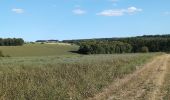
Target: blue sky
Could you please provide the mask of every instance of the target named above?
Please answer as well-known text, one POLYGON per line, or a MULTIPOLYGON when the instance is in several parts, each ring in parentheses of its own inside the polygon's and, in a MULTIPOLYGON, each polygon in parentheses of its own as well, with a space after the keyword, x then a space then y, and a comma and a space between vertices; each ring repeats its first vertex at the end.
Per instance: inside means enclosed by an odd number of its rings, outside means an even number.
POLYGON ((40 39, 57 39, 61 40, 70 39, 96 38, 119 37, 134 36, 148 34, 170 34, 170 0, 0 0, 0 37, 19 37, 23 38, 27 41, 34 41, 40 39))

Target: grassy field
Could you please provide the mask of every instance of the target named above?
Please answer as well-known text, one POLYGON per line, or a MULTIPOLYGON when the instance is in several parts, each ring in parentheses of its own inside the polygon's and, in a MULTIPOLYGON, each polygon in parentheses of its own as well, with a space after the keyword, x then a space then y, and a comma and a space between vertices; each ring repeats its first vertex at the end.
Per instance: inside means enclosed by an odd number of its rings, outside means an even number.
MULTIPOLYGON (((65 100, 69 99, 76 100, 86 99, 93 96, 99 92, 105 87, 111 83, 114 79, 123 77, 125 75, 131 73, 136 70, 136 66, 140 67, 139 66, 147 61, 152 57, 157 54, 148 53, 146 54, 127 54, 105 55, 76 55, 54 56, 31 57, 18 57, 0 58, 0 99, 4 99, 25 100, 23 99, 32 100, 42 99, 57 100, 65 100)), ((16 54, 11 53, 11 55, 15 56, 25 56, 34 55, 34 53, 28 54, 30 55, 24 53, 29 52, 29 48, 28 51, 26 51, 16 54)), ((51 44, 49 48, 45 47, 38 52, 42 52, 35 55, 37 56, 41 54, 45 55, 43 49, 48 50, 47 49, 51 48, 51 44)), ((40 47, 44 45, 39 46, 35 45, 30 47, 34 48, 40 47)), ((27 45, 23 47, 17 47, 20 48, 28 48, 27 45)), ((6 46, 3 50, 10 50, 6 46)), ((59 48, 54 46, 55 49, 59 48)), ((56 55, 61 53, 55 53, 56 55)), ((36 49, 32 49, 33 51, 36 49)), ((63 52, 62 50, 59 52, 63 52)), ((66 54, 68 53, 63 53, 66 54)))
POLYGON ((0 46, 0 50, 2 51, 4 55, 8 55, 14 57, 18 57, 33 56, 49 56, 64 55, 70 55, 74 54, 69 51, 76 51, 78 48, 79 47, 74 45, 54 44, 26 44, 23 46, 0 46))

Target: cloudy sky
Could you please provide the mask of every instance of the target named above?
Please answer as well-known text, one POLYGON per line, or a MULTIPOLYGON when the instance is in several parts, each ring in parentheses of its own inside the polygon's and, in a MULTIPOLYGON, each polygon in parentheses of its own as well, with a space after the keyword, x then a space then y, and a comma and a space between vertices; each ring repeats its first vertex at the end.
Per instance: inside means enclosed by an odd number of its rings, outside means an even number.
POLYGON ((33 41, 39 39, 57 39, 61 40, 70 39, 96 38, 119 37, 134 36, 138 35, 151 34, 170 34, 170 0, 0 0, 0 37, 19 37, 23 38, 27 41, 33 41))

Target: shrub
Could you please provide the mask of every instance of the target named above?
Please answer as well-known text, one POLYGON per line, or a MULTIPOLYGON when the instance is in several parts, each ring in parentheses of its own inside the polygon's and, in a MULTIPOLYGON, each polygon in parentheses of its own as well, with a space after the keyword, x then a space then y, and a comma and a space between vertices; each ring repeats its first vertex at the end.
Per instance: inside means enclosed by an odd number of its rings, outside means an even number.
POLYGON ((141 52, 144 53, 150 52, 149 51, 148 47, 145 46, 141 48, 141 52))

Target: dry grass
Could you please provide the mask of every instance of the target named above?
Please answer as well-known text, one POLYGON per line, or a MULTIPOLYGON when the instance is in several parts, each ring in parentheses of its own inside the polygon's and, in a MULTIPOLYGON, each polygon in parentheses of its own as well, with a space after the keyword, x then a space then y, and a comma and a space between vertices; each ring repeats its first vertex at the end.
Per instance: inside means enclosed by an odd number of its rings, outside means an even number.
POLYGON ((105 87, 109 85, 114 79, 122 77, 127 74, 131 73, 136 70, 137 66, 142 64, 146 62, 150 58, 156 54, 151 54, 130 54, 108 55, 91 55, 87 56, 77 55, 57 56, 47 57, 19 57, 1 58, 0 61, 0 99, 17 99, 15 100, 22 99, 38 99, 61 100, 71 99, 75 100, 77 99, 79 100, 88 98, 93 96, 101 91, 105 87))
POLYGON ((168 61, 167 68, 167 72, 165 76, 164 83, 162 84, 164 84, 162 88, 161 89, 163 100, 170 100, 170 58, 168 61))

